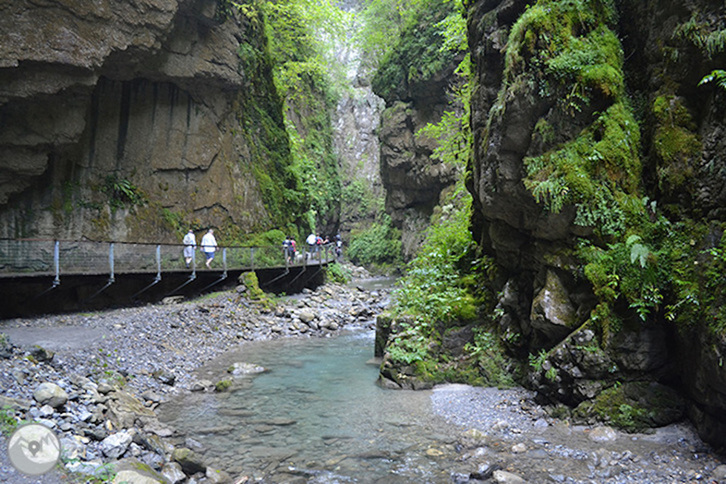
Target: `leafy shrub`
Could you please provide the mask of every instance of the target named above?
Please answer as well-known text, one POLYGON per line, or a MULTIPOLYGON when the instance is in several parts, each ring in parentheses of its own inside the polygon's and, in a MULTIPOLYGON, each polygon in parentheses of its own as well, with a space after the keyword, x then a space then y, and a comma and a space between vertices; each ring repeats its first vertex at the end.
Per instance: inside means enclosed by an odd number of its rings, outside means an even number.
POLYGON ((330 264, 326 267, 325 272, 325 278, 327 282, 337 283, 341 284, 345 284, 351 280, 351 276, 349 271, 341 264, 336 263, 334 264, 330 264))
POLYGON ((373 223, 370 228, 359 232, 351 232, 351 240, 347 253, 348 258, 354 263, 366 266, 385 265, 398 265, 401 261, 401 235, 399 230, 392 227, 389 215, 384 215, 381 222, 373 223))

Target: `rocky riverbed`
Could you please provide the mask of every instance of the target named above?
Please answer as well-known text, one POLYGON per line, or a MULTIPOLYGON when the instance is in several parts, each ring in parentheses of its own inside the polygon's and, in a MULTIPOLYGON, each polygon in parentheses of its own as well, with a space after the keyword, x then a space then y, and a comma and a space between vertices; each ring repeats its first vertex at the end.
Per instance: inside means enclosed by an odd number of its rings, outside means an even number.
MULTIPOLYGON (((204 364, 244 342, 289 337, 330 337, 347 327, 369 328, 388 302, 387 289, 369 290, 356 283, 349 286, 328 284, 296 296, 276 299, 270 305, 251 301, 243 288, 190 301, 168 300, 163 304, 90 313, 0 321, 0 387, 5 426, 21 421, 38 421, 53 429, 60 438, 63 456, 60 466, 41 477, 28 477, 12 469, 5 454, 6 436, 0 444, 0 482, 21 483, 93 482, 103 478, 114 482, 239 483, 255 481, 247 475, 237 475, 209 465, 194 450, 194 442, 181 441, 177 430, 158 421, 156 410, 160 404, 186 392, 224 392, 226 382, 200 379, 198 371, 204 364)), ((431 391, 432 410, 451 423, 450 433, 435 443, 426 441, 411 450, 431 460, 440 472, 430 475, 430 482, 564 482, 568 483, 683 482, 726 483, 726 470, 718 456, 700 442, 687 424, 669 427, 649 436, 623 434, 606 427, 575 427, 553 418, 532 402, 532 395, 524 389, 499 390, 447 385, 431 391)), ((340 482, 291 471, 283 466, 266 473, 263 482, 340 482)), ((255 367, 239 367, 234 371, 256 371, 255 367)), ((399 477, 385 482, 408 482, 399 477)), ((363 475, 356 482, 368 482, 363 475)))
POLYGON ((111 310, 89 314, 68 314, 0 322, 0 399, 6 430, 16 422, 41 422, 54 430, 61 440, 63 468, 40 477, 28 478, 13 469, 5 454, 6 441, 2 442, 0 482, 58 482, 63 473, 83 483, 87 476, 117 476, 116 481, 137 479, 142 475, 165 482, 184 482, 194 475, 192 482, 221 482, 232 478, 195 460, 194 454, 170 443, 174 430, 159 423, 154 410, 162 402, 181 392, 206 392, 222 390, 225 383, 195 379, 193 371, 221 353, 246 341, 291 337, 326 337, 350 325, 372 325, 376 314, 383 310, 387 297, 385 291, 373 291, 327 283, 313 292, 308 290, 298 296, 278 299, 262 303, 249 300, 244 287, 191 301, 169 299, 162 304, 111 310))

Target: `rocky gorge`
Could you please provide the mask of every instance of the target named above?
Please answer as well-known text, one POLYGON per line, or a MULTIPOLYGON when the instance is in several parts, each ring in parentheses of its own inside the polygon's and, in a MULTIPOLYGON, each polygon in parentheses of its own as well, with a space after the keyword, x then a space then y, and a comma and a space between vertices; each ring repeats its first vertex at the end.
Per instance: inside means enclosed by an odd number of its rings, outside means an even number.
MULTIPOLYGON (((150 475, 151 482, 181 482, 198 473, 207 474, 207 482, 222 482, 215 470, 209 470, 181 443, 173 441, 174 430, 158 422, 154 409, 162 402, 181 392, 224 392, 234 375, 258 371, 253 362, 241 362, 230 370, 228 377, 217 381, 208 381, 195 375, 195 369, 222 352, 248 341, 290 337, 328 337, 347 327, 371 325, 372 316, 382 309, 387 297, 384 293, 328 284, 294 299, 262 302, 246 296, 245 287, 189 302, 173 298, 160 305, 112 310, 91 314, 72 314, 43 317, 30 320, 7 320, 2 323, 2 352, 0 376, 3 391, 0 397, 5 425, 20 422, 40 422, 57 432, 61 442, 64 469, 59 472, 100 477, 106 474, 126 483, 124 471, 150 475), (127 459, 132 461, 109 468, 107 463, 127 459)), ((35 482, 3 464, 3 482, 35 482)), ((43 476, 45 482, 57 482, 59 473, 43 476)))
MULTIPOLYGON (((61 438, 62 463, 50 473, 37 477, 23 476, 3 462, 0 471, 3 482, 19 483, 96 482, 100 481, 152 483, 341 482, 339 459, 299 468, 289 464, 294 448, 265 468, 239 474, 227 471, 224 462, 210 465, 195 433, 181 432, 158 418, 159 406, 186 393, 225 393, 232 380, 266 370, 252 361, 237 361, 220 380, 209 380, 197 370, 221 353, 252 341, 333 337, 347 329, 371 331, 374 316, 386 307, 389 291, 362 289, 363 281, 348 287, 330 283, 301 295, 264 304, 252 299, 241 289, 187 301, 171 300, 159 305, 112 310, 89 314, 73 314, 4 321, 0 376, 2 387, 3 426, 13 422, 38 422, 51 428, 61 438)), ((615 483, 726 482, 726 468, 688 425, 672 425, 652 434, 624 434, 605 426, 573 426, 550 415, 533 401, 534 394, 521 388, 504 390, 444 385, 429 393, 433 410, 447 423, 399 422, 393 427, 400 433, 403 426, 434 426, 402 452, 381 452, 349 457, 383 462, 401 482, 413 482, 405 464, 413 458, 419 463, 417 482, 499 482, 592 482, 615 483)), ((296 425, 287 415, 269 414, 255 424, 260 433, 296 425)), ((251 418, 244 412, 226 417, 234 428, 234 419, 251 418)), ((371 482, 366 475, 354 475, 357 482, 371 482)))

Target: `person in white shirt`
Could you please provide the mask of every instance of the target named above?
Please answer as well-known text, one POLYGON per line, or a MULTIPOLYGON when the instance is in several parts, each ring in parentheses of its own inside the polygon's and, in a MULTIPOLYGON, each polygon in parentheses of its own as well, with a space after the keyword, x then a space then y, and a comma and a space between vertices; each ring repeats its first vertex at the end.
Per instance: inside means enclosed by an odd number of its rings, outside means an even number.
POLYGON ((189 229, 188 233, 184 236, 183 241, 184 246, 183 253, 185 259, 186 267, 189 268, 193 259, 195 249, 197 245, 195 236, 193 230, 189 229))
POLYGON ((208 269, 211 269, 211 263, 214 258, 215 253, 217 245, 216 239, 213 234, 213 229, 209 229, 207 233, 203 237, 201 241, 201 249, 204 253, 206 257, 206 261, 205 264, 208 269))

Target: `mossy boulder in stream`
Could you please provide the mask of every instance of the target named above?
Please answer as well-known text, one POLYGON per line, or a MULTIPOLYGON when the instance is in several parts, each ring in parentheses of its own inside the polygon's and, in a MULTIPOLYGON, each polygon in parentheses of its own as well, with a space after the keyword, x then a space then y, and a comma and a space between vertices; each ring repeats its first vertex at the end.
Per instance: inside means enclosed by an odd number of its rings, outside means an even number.
POLYGON ((655 427, 663 426, 679 421, 684 417, 685 402, 674 389, 655 382, 629 382, 614 386, 600 393, 595 399, 581 403, 573 412, 574 419, 586 423, 605 422, 627 431, 636 432, 655 427))

